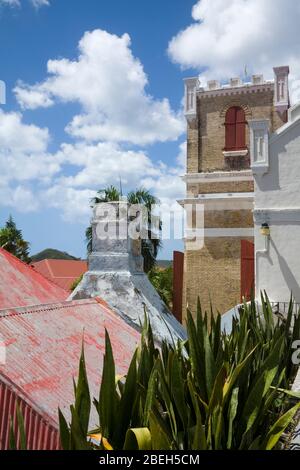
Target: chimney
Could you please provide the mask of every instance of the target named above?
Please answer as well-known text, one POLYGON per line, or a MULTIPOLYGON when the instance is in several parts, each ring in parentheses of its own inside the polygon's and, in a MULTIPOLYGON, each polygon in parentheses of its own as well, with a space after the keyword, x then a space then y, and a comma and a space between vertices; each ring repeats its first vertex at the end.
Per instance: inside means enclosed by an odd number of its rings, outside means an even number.
POLYGON ((286 113, 290 106, 289 93, 289 81, 288 79, 290 71, 288 66, 284 66, 280 67, 274 67, 275 80, 274 103, 275 109, 276 107, 277 112, 281 114, 286 113))
POLYGON ((84 276, 81 282, 71 295, 69 300, 83 299, 95 297, 99 297, 109 304, 112 309, 129 323, 139 329, 144 322, 146 312, 151 323, 155 339, 160 342, 164 340, 171 342, 186 338, 186 333, 182 326, 170 312, 150 282, 143 270, 143 258, 141 252, 141 236, 149 230, 138 223, 143 218, 136 215, 136 206, 131 206, 125 201, 106 204, 96 204, 93 210, 92 229, 92 251, 88 260, 88 271, 84 276))

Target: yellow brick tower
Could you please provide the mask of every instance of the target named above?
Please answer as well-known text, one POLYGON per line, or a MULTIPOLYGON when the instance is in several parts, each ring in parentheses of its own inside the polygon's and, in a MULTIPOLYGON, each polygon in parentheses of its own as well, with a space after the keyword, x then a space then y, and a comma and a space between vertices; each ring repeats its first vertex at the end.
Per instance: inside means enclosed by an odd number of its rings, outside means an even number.
MULTIPOLYGON (((223 85, 216 81, 209 81, 206 88, 202 88, 197 78, 185 79, 185 113, 187 121, 187 172, 184 178, 187 188, 186 199, 179 202, 186 207, 192 205, 194 209, 199 205, 204 209, 204 241, 203 246, 196 248, 186 241, 185 252, 185 265, 183 307, 184 317, 187 304, 194 313, 199 296, 204 309, 209 309, 210 297, 215 308, 224 313, 240 302, 242 293, 241 288, 241 240, 253 241, 253 197, 254 185, 249 152, 250 145, 249 121, 268 119, 270 132, 274 132, 286 122, 287 112, 289 105, 288 79, 289 67, 279 67, 274 69, 275 81, 265 81, 262 75, 254 75, 251 82, 244 83, 238 78, 231 79, 229 84, 223 85)), ((195 229, 195 215, 188 228, 195 229)))

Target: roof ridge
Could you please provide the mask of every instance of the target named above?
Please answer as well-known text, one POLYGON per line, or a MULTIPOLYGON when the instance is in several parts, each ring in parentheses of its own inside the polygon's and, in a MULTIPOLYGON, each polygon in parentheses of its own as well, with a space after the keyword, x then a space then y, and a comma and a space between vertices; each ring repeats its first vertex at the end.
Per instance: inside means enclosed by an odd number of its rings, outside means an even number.
MULTIPOLYGON (((27 315, 34 313, 38 313, 46 311, 58 310, 64 308, 68 308, 77 305, 89 305, 99 303, 104 307, 104 305, 99 302, 94 298, 90 298, 88 299, 83 299, 77 300, 56 302, 47 304, 39 304, 30 306, 18 307, 14 307, 0 310, 0 319, 10 317, 16 316, 27 315)), ((107 304, 106 308, 108 309, 109 307, 107 304)))

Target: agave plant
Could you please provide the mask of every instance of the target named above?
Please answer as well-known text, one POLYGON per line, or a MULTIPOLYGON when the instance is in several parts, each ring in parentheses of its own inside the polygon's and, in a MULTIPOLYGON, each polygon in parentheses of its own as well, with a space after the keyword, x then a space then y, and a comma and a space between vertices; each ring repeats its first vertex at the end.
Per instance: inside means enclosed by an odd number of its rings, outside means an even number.
POLYGON ((59 411, 61 439, 63 449, 121 449, 166 450, 271 449, 278 447, 280 440, 300 407, 299 396, 288 391, 296 372, 291 360, 293 339, 300 337, 300 314, 293 315, 293 304, 291 300, 287 319, 275 319, 267 295, 262 298, 262 316, 258 311, 255 302, 243 306, 239 319, 234 320, 231 334, 227 335, 221 331, 221 316, 212 317, 210 327, 207 312, 203 316, 199 302, 196 321, 188 311, 187 319, 188 341, 173 346, 165 343, 159 349, 154 343, 151 326, 147 320, 142 335, 141 344, 133 356, 127 375, 124 379, 116 379, 115 364, 111 344, 107 332, 102 381, 98 399, 93 401, 99 416, 99 429, 88 433, 91 402, 83 352, 81 357, 78 382, 75 388, 75 404, 71 406, 71 423, 67 423, 59 411))

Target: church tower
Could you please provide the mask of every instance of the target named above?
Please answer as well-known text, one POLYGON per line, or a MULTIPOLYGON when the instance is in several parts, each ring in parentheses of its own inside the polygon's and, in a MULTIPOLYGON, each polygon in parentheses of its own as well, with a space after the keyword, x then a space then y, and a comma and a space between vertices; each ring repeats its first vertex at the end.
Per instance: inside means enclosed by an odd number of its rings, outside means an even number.
MULTIPOLYGON (((244 82, 239 78, 233 78, 225 86, 214 80, 209 81, 206 88, 202 88, 197 78, 189 78, 185 80, 185 114, 187 121, 187 170, 184 180, 186 184, 186 199, 179 202, 186 207, 192 205, 194 211, 199 204, 204 211, 204 241, 202 246, 195 249, 186 239, 185 248, 185 266, 183 304, 184 316, 186 305, 195 313, 198 296, 204 309, 209 309, 211 297, 214 308, 224 313, 240 302, 243 295, 241 281, 241 247, 243 242, 253 243, 253 208, 254 184, 250 158, 250 125, 261 119, 268 120, 270 133, 274 132, 286 122, 289 105, 288 67, 274 67, 275 81, 265 81, 262 75, 253 75, 251 82, 244 82)), ((188 229, 192 232, 195 216, 188 229)))

